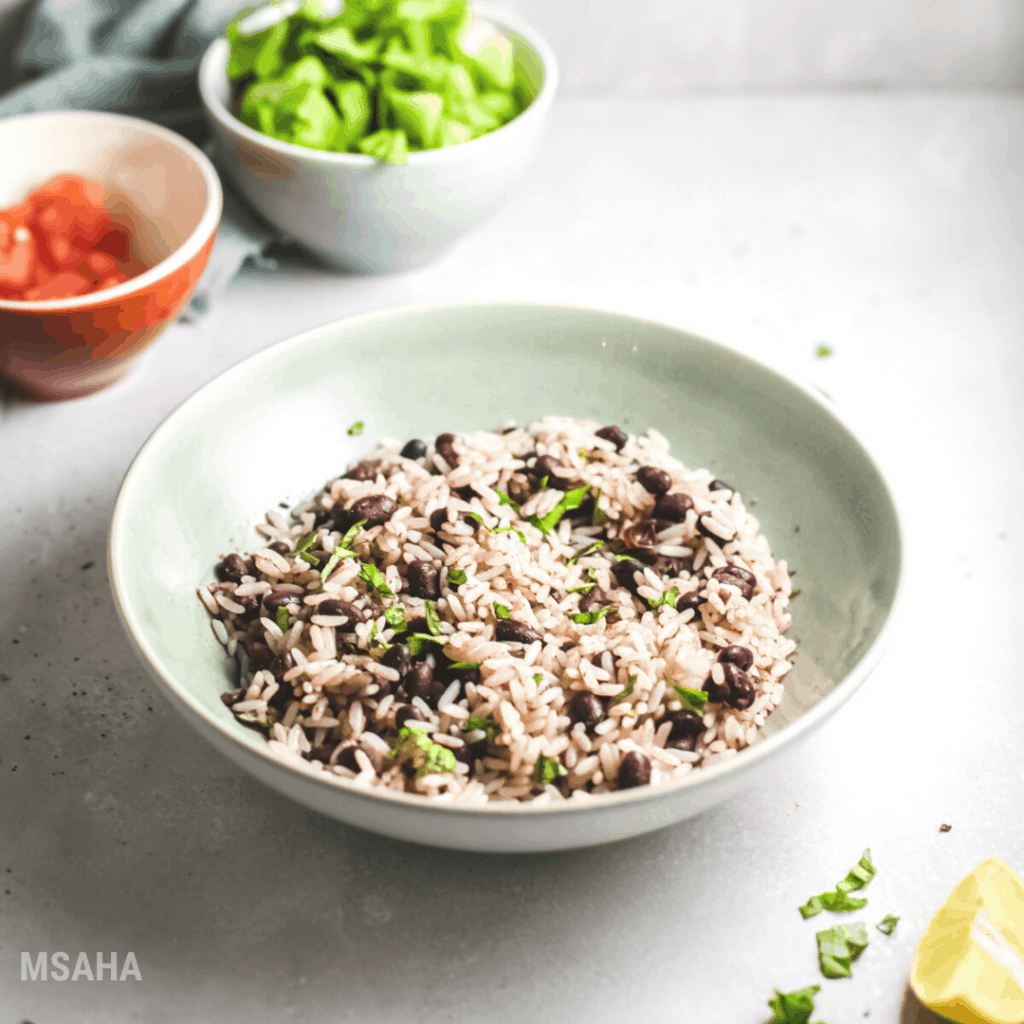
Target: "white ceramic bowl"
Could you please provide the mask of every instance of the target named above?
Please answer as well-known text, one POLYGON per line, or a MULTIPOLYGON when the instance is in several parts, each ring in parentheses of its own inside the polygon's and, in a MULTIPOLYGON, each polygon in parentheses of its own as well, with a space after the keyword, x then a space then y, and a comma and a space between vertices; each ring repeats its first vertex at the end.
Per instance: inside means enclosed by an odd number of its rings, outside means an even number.
POLYGON ((411 153, 405 166, 385 165, 361 154, 323 152, 280 141, 255 131, 236 118, 230 110, 231 85, 227 75, 228 43, 223 37, 212 44, 200 64, 199 87, 221 165, 256 210, 319 259, 344 271, 385 272, 413 268, 441 256, 452 244, 490 215, 508 195, 535 153, 557 85, 558 72, 554 54, 540 36, 518 18, 484 4, 474 5, 474 14, 492 23, 515 41, 518 70, 531 83, 534 99, 526 110, 503 127, 462 145, 411 153))
POLYGON ((438 846, 487 851, 538 851, 582 846, 628 837, 686 818, 725 799, 762 776, 765 765, 821 725, 858 687, 879 658, 902 576, 902 541, 898 515, 885 482, 864 448, 823 398, 747 357, 674 328, 616 314, 539 305, 446 304, 381 311, 322 327, 254 355, 200 389, 161 424, 140 452, 125 478, 113 517, 109 551, 110 579, 122 621, 147 670, 186 719, 222 753, 263 782, 314 809, 375 832, 438 846), (598 419, 634 432, 657 426, 686 465, 707 467, 757 500, 756 513, 775 553, 797 568, 802 595, 793 608, 797 655, 782 704, 769 718, 757 742, 730 760, 692 772, 674 784, 633 789, 562 807, 498 804, 476 809, 455 809, 389 790, 371 794, 286 764, 269 754, 264 736, 238 723, 219 698, 233 683, 196 592, 222 555, 235 548, 254 550, 256 523, 281 500, 304 501, 384 435, 400 439, 491 427, 512 417, 521 424, 550 413, 598 419), (358 419, 367 424, 363 437, 349 437, 345 428, 358 419))

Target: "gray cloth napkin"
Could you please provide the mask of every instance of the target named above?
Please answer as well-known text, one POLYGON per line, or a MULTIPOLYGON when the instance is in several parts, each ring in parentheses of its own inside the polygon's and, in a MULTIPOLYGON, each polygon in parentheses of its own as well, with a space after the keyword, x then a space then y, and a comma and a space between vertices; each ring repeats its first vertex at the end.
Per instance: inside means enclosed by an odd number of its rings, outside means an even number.
MULTIPOLYGON (((7 15, 0 30, 0 117, 34 111, 68 109, 91 109, 122 112, 164 124, 201 145, 206 132, 196 80, 199 61, 205 49, 244 4, 244 0, 31 0, 7 15)), ((245 205, 222 173, 225 195, 224 212, 210 261, 183 319, 193 320, 202 314, 247 260, 272 265, 263 255, 276 233, 245 205)))

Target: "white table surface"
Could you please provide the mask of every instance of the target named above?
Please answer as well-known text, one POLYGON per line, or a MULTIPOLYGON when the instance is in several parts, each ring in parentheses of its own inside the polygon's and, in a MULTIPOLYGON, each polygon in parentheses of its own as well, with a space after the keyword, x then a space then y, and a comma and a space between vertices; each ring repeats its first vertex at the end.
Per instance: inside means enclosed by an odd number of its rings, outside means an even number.
POLYGON ((1024 720, 1021 659, 1022 503, 1021 327, 1024 322, 1024 94, 965 92, 702 98, 662 101, 559 101, 545 149, 514 201, 440 264, 395 277, 344 277, 292 258, 274 272, 246 270, 199 325, 172 327, 127 381, 106 393, 64 405, 3 404, 0 425, 0 780, 0 1024, 123 1024, 127 1022, 298 1022, 763 1024, 771 991, 821 983, 814 1021, 925 1021, 904 996, 912 951, 928 919, 962 875, 993 853, 1024 873, 1024 720), (541 856, 478 856, 419 848, 365 834, 309 812, 251 781, 195 737, 142 673, 116 620, 104 570, 107 526, 122 474, 154 426, 199 385, 247 355, 305 329, 364 310, 425 299, 466 297, 578 303, 645 315, 724 341, 825 389, 860 431, 888 474, 907 517, 909 570, 900 635, 874 675, 841 713, 748 794, 693 820, 617 846, 541 856), (817 970, 814 933, 830 915, 803 922, 796 907, 843 876, 868 845, 879 869, 863 913, 873 939, 848 980, 824 980, 817 970), (143 981, 20 982, 20 951, 135 952, 143 981), (902 919, 889 939, 872 928, 888 912, 902 919))

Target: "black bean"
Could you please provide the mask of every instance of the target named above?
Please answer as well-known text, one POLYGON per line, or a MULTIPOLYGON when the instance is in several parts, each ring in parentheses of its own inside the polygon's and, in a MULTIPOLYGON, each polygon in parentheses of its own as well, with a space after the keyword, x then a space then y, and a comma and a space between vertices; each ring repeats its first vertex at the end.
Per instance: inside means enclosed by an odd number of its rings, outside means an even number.
POLYGON ((501 642, 518 642, 529 644, 542 639, 542 635, 526 623, 513 619, 498 619, 495 628, 495 639, 501 642))
POLYGON ((604 716, 605 707, 596 695, 588 691, 577 691, 567 704, 567 711, 570 721, 574 724, 580 722, 588 729, 598 724, 604 716))
POLYGON ((237 554, 229 554, 216 566, 215 571, 218 580, 222 582, 229 582, 240 583, 243 575, 255 575, 255 568, 241 556, 237 554))
POLYGON ((397 643, 390 646, 381 659, 381 664, 398 671, 399 675, 403 677, 411 670, 412 662, 408 646, 401 643, 397 643))
POLYGON ((344 479, 348 479, 365 482, 372 481, 376 479, 378 471, 378 466, 374 463, 364 461, 359 463, 347 471, 343 476, 344 479))
POLYGON ((694 751, 697 740, 697 736, 687 736, 672 740, 667 741, 664 749, 675 749, 685 751, 694 751))
MULTIPOLYGON (((293 655, 289 649, 276 655, 273 659, 269 667, 270 671, 279 682, 285 673, 294 668, 296 663, 293 655)), ((290 683, 288 687, 290 690, 290 683)))
POLYGON ((687 513, 694 508, 693 499, 687 494, 679 492, 672 494, 662 494, 658 496, 654 509, 655 516, 677 524, 685 521, 687 513))
POLYGON ((755 685, 746 672, 730 662, 726 662, 722 664, 725 671, 725 676, 730 688, 730 695, 727 702, 733 707, 738 710, 749 708, 753 703, 757 695, 755 685))
POLYGON ((668 712, 661 721, 670 721, 672 725, 668 740, 677 740, 685 738, 692 739, 700 735, 703 730, 703 721, 700 715, 689 709, 683 709, 676 711, 668 712))
POLYGON ((652 466, 643 466, 637 471, 636 480, 652 495, 662 495, 667 493, 671 486, 671 478, 666 471, 652 466))
POLYGON ((707 599, 700 591, 694 590, 686 593, 681 596, 676 603, 676 610, 681 613, 688 609, 695 611, 695 618, 700 618, 699 608, 707 599))
POLYGON ((249 670, 254 673, 269 668, 275 657, 272 651, 264 644, 255 644, 254 642, 249 650, 249 670))
POLYGON ((242 606, 245 610, 239 617, 244 621, 251 621, 256 618, 259 612, 260 602, 260 595, 256 594, 251 594, 242 596, 232 595, 231 599, 242 606))
POLYGON ((382 525, 390 519, 398 509, 397 503, 391 498, 384 494, 376 494, 367 496, 357 500, 348 511, 350 526, 365 519, 366 528, 382 525))
POLYGON ((436 453, 440 454, 449 467, 454 468, 459 464, 458 456, 454 450, 453 443, 455 439, 455 435, 451 433, 443 433, 436 438, 434 445, 436 453))
POLYGON ((609 603, 608 597, 601 588, 595 585, 591 590, 581 596, 578 605, 580 612, 588 613, 597 607, 600 607, 609 603))
POLYGON ((713 479, 709 485, 709 491, 713 491, 726 490, 731 491, 735 489, 729 484, 719 479, 713 479))
MULTIPOLYGON (((418 616, 406 621, 406 628, 410 633, 429 634, 429 628, 426 618, 422 616, 418 616)), ((420 653, 424 657, 431 653, 426 647, 420 653)))
POLYGON ((437 699, 444 690, 444 685, 434 679, 432 666, 424 660, 414 665, 408 674, 404 676, 402 681, 410 698, 418 697, 426 702, 429 706, 434 706, 437 699))
POLYGON ((658 543, 657 535, 658 531, 657 521, 653 519, 647 519, 630 526, 624 531, 623 539, 630 548, 654 548, 658 543))
POLYGON ((638 572, 642 573, 645 567, 643 563, 634 558, 625 558, 617 561, 612 567, 612 573, 619 586, 624 587, 635 595, 637 591, 638 584, 634 581, 634 574, 638 572))
POLYGON ((418 560, 409 563, 407 577, 407 591, 411 596, 421 598, 425 600, 437 600, 440 596, 440 569, 430 560, 418 560))
POLYGON ((646 566, 657 566, 663 559, 657 552, 649 548, 626 548, 625 555, 640 562, 646 566))
POLYGON ((271 613, 269 617, 273 618, 278 608, 286 607, 291 614, 295 612, 302 606, 302 594, 290 591, 283 591, 277 590, 263 596, 263 606, 271 613))
POLYGON ((243 689, 233 691, 220 694, 220 698, 225 705, 229 708, 233 706, 236 703, 242 700, 246 691, 243 689))
POLYGON ((475 497, 479 496, 473 487, 467 485, 467 486, 452 489, 452 493, 468 503, 475 497))
POLYGON ((328 599, 314 606, 314 614, 328 616, 345 616, 349 621, 339 628, 345 631, 351 632, 351 628, 357 623, 362 623, 370 619, 370 613, 357 607, 350 602, 336 599, 328 599))
POLYGON ((738 645, 729 645, 721 650, 716 658, 720 662, 730 662, 736 665, 745 672, 752 666, 754 659, 753 653, 749 648, 738 645))
POLYGON ((629 751, 622 760, 619 766, 617 780, 619 789, 633 788, 649 784, 651 777, 651 762, 646 755, 638 751, 629 751))
POLYGON ((727 572, 717 571, 712 575, 723 585, 728 585, 738 589, 742 597, 746 600, 750 600, 753 594, 753 587, 744 580, 727 572))
POLYGON ((392 685, 391 681, 375 675, 374 680, 378 690, 372 695, 374 700, 379 702, 391 692, 392 685))
POLYGON ((708 694, 708 700, 713 703, 718 703, 728 700, 730 693, 727 683, 718 684, 710 674, 706 679, 702 687, 703 691, 708 694))
POLYGON ((314 511, 314 528, 318 528, 322 526, 335 515, 334 510, 330 510, 319 508, 314 511))
POLYGON ((427 445, 422 439, 414 438, 407 442, 400 452, 401 457, 415 460, 424 457, 427 453, 427 445))
POLYGON ((729 565, 715 570, 712 574, 715 578, 720 578, 725 575, 729 575, 738 578, 753 588, 756 584, 756 576, 748 570, 742 567, 730 563, 729 565))
POLYGON ((731 540, 735 537, 735 530, 732 526, 727 527, 725 535, 720 532, 720 528, 716 525, 713 529, 711 525, 712 520, 710 516, 702 515, 697 519, 697 532, 706 537, 713 540, 719 545, 727 542, 731 540))
POLYGON ((396 729, 402 729, 409 720, 420 721, 424 721, 422 715, 419 710, 410 705, 399 705, 395 712, 394 719, 396 729))
POLYGON ((303 755, 309 761, 315 760, 327 764, 337 744, 333 743, 326 743, 315 747, 303 755))
POLYGON ((355 755, 359 747, 357 743, 351 743, 342 748, 336 760, 336 763, 352 771, 357 773, 361 771, 361 767, 358 762, 355 755))
POLYGON ((291 554, 292 549, 290 545, 282 541, 276 541, 268 545, 269 549, 283 556, 287 556, 291 554))
POLYGON ((588 494, 583 500, 579 506, 566 512, 564 517, 571 521, 584 520, 588 522, 592 520, 593 515, 596 503, 594 497, 588 494))
MULTIPOLYGON (((449 523, 447 510, 446 506, 434 511, 430 516, 430 525, 435 531, 439 531, 444 528, 450 528, 456 524, 449 523)), ((467 509, 459 509, 456 513, 456 521, 468 524, 474 531, 478 529, 480 525, 479 520, 474 518, 467 509)))
POLYGON ((596 436, 613 443, 617 451, 621 451, 628 439, 628 436, 620 427, 613 425, 601 427, 596 433, 596 436))

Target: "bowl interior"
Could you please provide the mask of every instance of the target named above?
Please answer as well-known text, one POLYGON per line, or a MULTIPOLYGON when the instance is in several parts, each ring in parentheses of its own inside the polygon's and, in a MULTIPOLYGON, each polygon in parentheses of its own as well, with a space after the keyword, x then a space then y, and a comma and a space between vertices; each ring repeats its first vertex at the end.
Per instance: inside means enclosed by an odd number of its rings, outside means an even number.
POLYGON ((229 551, 256 547, 254 527, 268 509, 306 499, 383 436, 397 440, 492 427, 554 413, 618 424, 631 433, 655 427, 667 435, 675 455, 690 467, 706 467, 741 491, 779 558, 796 570, 793 634, 800 644, 785 700, 763 731, 767 737, 812 708, 847 677, 877 639, 892 609, 902 568, 899 520, 886 484, 865 450, 823 400, 747 357, 674 328, 613 314, 569 308, 520 305, 452 305, 406 308, 358 317, 274 346, 225 373, 188 400, 160 426, 131 467, 118 501, 111 538, 112 580, 129 628, 156 673, 185 703, 253 749, 263 749, 263 738, 237 723, 218 698, 232 677, 194 588, 211 578, 216 560, 229 551), (346 431, 356 420, 365 422, 364 435, 351 438, 346 431))
POLYGON ((173 254, 197 229, 210 200, 204 171, 184 148, 184 141, 175 142, 170 133, 133 119, 95 113, 61 112, 0 120, 0 150, 17 155, 17 159, 5 161, 0 173, 0 209, 18 204, 34 189, 61 174, 74 174, 104 185, 104 203, 115 221, 128 230, 133 242, 135 258, 151 267, 173 254))

